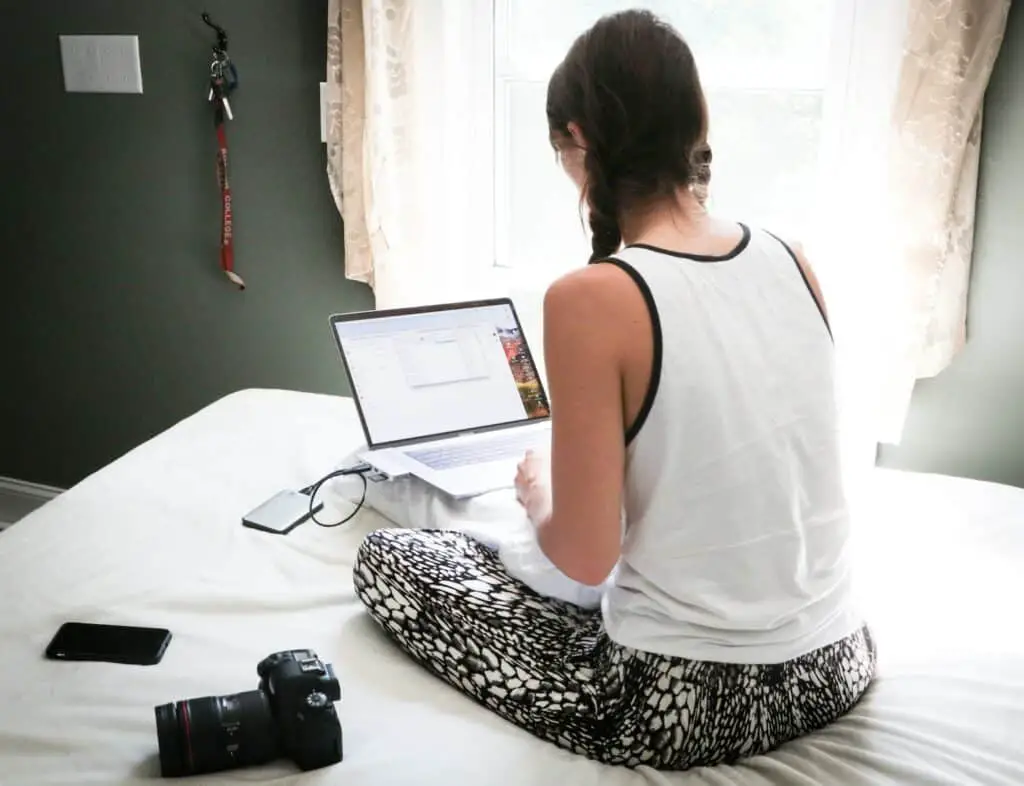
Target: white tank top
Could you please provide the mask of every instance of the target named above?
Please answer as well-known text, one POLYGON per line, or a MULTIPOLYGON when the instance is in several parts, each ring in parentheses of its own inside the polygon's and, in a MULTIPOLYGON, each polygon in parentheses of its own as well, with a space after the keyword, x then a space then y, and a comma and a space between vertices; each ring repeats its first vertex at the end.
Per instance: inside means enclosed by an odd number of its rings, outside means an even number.
POLYGON ((630 274, 646 299, 653 323, 654 350, 652 374, 641 412, 627 434, 624 545, 617 572, 603 602, 604 620, 610 639, 632 648, 691 659, 745 664, 780 663, 844 638, 862 625, 851 604, 848 509, 842 482, 832 340, 826 321, 790 249, 772 235, 743 228, 743 239, 733 252, 721 257, 684 255, 635 244, 607 260, 630 274))

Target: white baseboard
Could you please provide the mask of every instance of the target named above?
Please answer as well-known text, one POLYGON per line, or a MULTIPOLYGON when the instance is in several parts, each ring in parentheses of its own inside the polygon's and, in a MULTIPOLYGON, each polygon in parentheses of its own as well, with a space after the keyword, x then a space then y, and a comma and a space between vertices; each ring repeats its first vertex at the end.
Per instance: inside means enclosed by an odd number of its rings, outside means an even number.
POLYGON ((0 477, 0 522, 14 523, 60 494, 63 490, 57 488, 4 477, 0 477))

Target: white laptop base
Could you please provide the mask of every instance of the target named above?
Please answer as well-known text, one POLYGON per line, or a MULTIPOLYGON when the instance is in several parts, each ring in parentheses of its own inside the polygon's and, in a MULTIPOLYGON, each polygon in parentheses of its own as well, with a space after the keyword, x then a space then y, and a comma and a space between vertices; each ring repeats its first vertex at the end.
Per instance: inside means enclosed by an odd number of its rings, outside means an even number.
POLYGON ((550 421, 537 423, 485 433, 424 442, 397 447, 375 449, 365 448, 357 452, 358 458, 391 478, 413 475, 454 498, 466 498, 513 486, 517 467, 529 449, 547 453, 550 449, 550 421))

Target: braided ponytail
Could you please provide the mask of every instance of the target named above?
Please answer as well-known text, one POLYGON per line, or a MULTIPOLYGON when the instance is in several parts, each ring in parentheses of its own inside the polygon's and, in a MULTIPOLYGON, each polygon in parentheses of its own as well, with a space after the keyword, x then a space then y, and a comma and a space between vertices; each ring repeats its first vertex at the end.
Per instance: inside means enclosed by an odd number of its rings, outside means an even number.
POLYGON ((586 181, 585 197, 589 210, 589 222, 592 234, 592 248, 591 263, 611 255, 618 251, 622 241, 618 215, 619 209, 617 196, 605 170, 592 152, 588 152, 585 159, 586 181))

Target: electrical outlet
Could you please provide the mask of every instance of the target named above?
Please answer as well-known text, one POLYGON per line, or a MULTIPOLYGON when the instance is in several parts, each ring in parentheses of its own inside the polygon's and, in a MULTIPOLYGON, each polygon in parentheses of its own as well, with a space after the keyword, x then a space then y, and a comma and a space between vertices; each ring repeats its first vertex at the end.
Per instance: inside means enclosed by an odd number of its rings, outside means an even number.
POLYGON ((327 142, 328 90, 328 84, 321 81, 319 94, 320 100, 320 125, 321 143, 327 142))
POLYGON ((88 36, 69 36, 61 35, 60 42, 65 88, 66 92, 125 93, 139 94, 143 92, 138 36, 130 35, 88 36))

